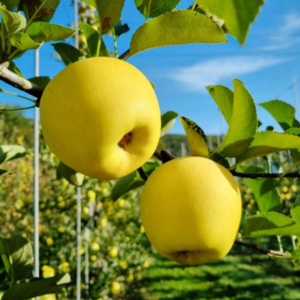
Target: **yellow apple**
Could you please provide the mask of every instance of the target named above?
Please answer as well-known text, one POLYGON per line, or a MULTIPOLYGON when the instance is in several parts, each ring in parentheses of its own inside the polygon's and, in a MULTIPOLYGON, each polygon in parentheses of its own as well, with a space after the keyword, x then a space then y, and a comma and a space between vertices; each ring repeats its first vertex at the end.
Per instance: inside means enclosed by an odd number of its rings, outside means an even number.
POLYGON ((47 86, 42 96, 40 106, 40 113, 42 129, 45 140, 53 153, 69 167, 90 177, 109 180, 122 177, 134 171, 146 162, 153 154, 159 141, 160 131, 160 112, 158 102, 154 91, 148 79, 136 68, 130 64, 118 59, 106 57, 98 57, 80 60, 68 66, 56 75, 47 86))
POLYGON ((113 247, 108 247, 108 253, 110 257, 115 258, 118 254, 118 250, 116 246, 111 246, 113 247))
POLYGON ((111 286, 111 290, 112 294, 116 295, 120 293, 121 289, 121 284, 117 281, 113 281, 111 286))
POLYGON ((147 236, 154 247, 162 256, 184 265, 193 265, 210 262, 220 259, 228 253, 232 246, 238 231, 241 217, 242 203, 239 188, 231 173, 224 167, 206 158, 198 157, 185 157, 169 161, 156 169, 147 180, 142 192, 140 206, 142 222, 147 236))

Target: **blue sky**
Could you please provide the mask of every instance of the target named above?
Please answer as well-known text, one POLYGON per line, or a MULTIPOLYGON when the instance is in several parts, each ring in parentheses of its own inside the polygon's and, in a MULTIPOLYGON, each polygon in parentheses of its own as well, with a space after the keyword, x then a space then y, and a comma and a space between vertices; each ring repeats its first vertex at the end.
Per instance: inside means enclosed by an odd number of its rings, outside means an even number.
MULTIPOLYGON (((279 0, 266 0, 256 20, 251 26, 245 45, 240 46, 234 38, 227 36, 229 43, 219 44, 196 44, 180 46, 175 46, 153 49, 139 54, 127 60, 140 69, 155 86, 155 90, 159 101, 162 113, 171 110, 176 112, 195 121, 208 134, 225 134, 227 127, 216 105, 205 89, 206 85, 221 84, 232 88, 232 78, 238 78, 243 82, 257 103, 275 99, 280 99, 296 106, 295 95, 293 87, 293 76, 297 81, 300 93, 300 53, 298 49, 300 44, 300 1, 294 0, 285 1, 279 0)), ((120 54, 129 48, 130 39, 135 30, 144 23, 144 18, 135 7, 133 0, 126 0, 122 16, 123 23, 127 23, 131 31, 119 38, 118 45, 120 54)), ((54 59, 52 45, 46 44, 40 50, 40 75, 52 77, 64 67, 62 63, 54 59)), ((73 9, 69 0, 61 0, 61 3, 52 22, 67 26, 73 22, 73 9)), ((34 77, 34 52, 31 51, 15 62, 27 78, 34 77)), ((258 106, 258 117, 263 123, 262 130, 268 125, 273 125, 277 131, 281 131, 270 115, 262 108, 258 106)), ((19 103, 23 106, 29 104, 17 98, 1 94, 0 103, 19 103)), ((178 119, 170 133, 184 133, 184 132, 178 119)), ((189 7, 193 1, 182 0, 178 7, 183 9, 189 7)), ((112 50, 112 37, 105 37, 105 43, 112 50)), ((17 92, 0 81, 0 87, 17 92)), ((296 115, 300 120, 300 110, 296 115)), ((30 111, 29 116, 33 115, 30 111)))

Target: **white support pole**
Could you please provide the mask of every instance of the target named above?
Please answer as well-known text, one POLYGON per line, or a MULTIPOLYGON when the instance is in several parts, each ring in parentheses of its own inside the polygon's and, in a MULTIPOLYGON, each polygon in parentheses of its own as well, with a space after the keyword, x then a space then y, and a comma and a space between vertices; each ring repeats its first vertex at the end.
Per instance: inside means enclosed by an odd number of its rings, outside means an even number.
MULTIPOLYGON (((40 277, 39 266, 40 262, 39 251, 39 111, 37 107, 35 107, 34 128, 34 206, 34 262, 34 277, 40 277)), ((35 77, 39 76, 39 48, 35 52, 35 77)), ((34 299, 39 300, 39 296, 34 299)))
MULTIPOLYGON (((77 189, 77 272, 76 289, 77 293, 76 294, 76 300, 80 300, 81 298, 81 246, 81 189, 79 186, 77 189)), ((78 0, 74 0, 74 26, 76 31, 75 36, 75 46, 77 49, 79 45, 78 32, 78 0)))

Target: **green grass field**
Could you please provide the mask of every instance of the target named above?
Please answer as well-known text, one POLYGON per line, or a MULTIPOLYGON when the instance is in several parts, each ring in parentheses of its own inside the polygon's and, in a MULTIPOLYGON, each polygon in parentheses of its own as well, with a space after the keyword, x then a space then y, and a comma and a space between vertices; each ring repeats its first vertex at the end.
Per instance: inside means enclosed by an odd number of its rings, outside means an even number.
POLYGON ((212 263, 204 265, 182 269, 180 265, 164 259, 159 256, 156 257, 156 261, 144 272, 140 287, 135 295, 131 295, 130 299, 162 300, 166 299, 181 300, 220 299, 224 300, 235 299, 279 299, 300 300, 300 267, 294 268, 289 261, 280 259, 274 260, 264 255, 256 254, 251 255, 248 250, 246 254, 228 255, 222 260, 212 263))

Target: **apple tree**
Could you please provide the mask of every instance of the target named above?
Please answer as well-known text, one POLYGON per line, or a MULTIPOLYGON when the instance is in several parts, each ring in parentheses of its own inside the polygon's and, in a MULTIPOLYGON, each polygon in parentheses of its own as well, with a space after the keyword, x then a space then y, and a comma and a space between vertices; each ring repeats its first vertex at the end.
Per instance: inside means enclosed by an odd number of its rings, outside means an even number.
MULTIPOLYGON (((62 41, 76 34, 74 30, 50 22, 59 4, 60 0, 13 0, 2 0, 0 10, 1 18, 0 79, 35 98, 27 98, 34 104, 24 109, 39 107, 42 95, 51 79, 46 77, 24 78, 14 61, 28 51, 40 48, 44 42, 54 42, 53 47, 63 62, 67 66, 84 59, 106 56, 127 61, 133 56, 153 48, 194 43, 227 43, 226 34, 234 36, 241 45, 245 42, 249 28, 263 4, 263 0, 254 0, 250 2, 230 0, 197 0, 185 10, 175 10, 180 1, 156 1, 136 0, 137 13, 141 13, 145 17, 145 21, 132 35, 128 50, 123 53, 118 52, 117 41, 119 36, 128 32, 130 24, 121 24, 121 15, 125 0, 88 0, 80 5, 80 49, 62 41), (114 49, 108 49, 101 36, 109 34, 113 40, 114 49)), ((300 162, 299 145, 300 122, 295 118, 295 110, 291 105, 279 100, 268 101, 260 104, 272 115, 282 128, 282 132, 275 132, 261 123, 258 118, 254 99, 241 81, 233 78, 234 90, 221 85, 207 86, 207 90, 219 108, 227 123, 229 128, 221 144, 215 149, 209 149, 205 134, 201 128, 186 116, 179 117, 187 136, 192 156, 209 159, 225 167, 235 178, 242 178, 247 188, 242 192, 244 207, 239 231, 235 243, 273 257, 288 259, 297 265, 300 255, 300 221, 299 202, 294 198, 288 204, 282 201, 286 194, 277 179, 299 178, 297 166, 300 162), (279 250, 261 248, 258 241, 265 236, 277 237, 279 244, 279 250), (283 151, 288 154, 289 160, 282 165, 278 163, 278 154, 283 151), (291 245, 285 250, 280 242, 283 235, 291 238, 291 245), (247 203, 250 194, 253 199, 252 208, 247 203)), ((61 275, 20 284, 16 287, 16 282, 28 278, 28 266, 32 260, 32 253, 28 244, 21 236, 16 240, 3 238, 0 242, 0 251, 6 274, 10 281, 10 287, 2 299, 12 299, 13 293, 18 293, 20 299, 26 299, 43 294, 61 292, 61 284, 69 281, 68 276, 61 275), (20 259, 18 255, 20 248, 27 254, 20 259), (25 290, 33 292, 22 298, 25 290), (38 284, 40 289, 35 289, 38 284)), ((164 150, 154 152, 152 159, 132 173, 116 181, 108 198, 115 201, 129 192, 143 186, 152 172, 162 164, 176 158, 164 150)), ((63 161, 56 159, 57 167, 61 176, 65 177, 70 183, 78 186, 82 184, 83 175, 65 165, 63 161)), ((26 151, 23 147, 11 145, 2 145, 0 152, 0 163, 25 156, 26 151)), ((168 111, 161 116, 161 136, 167 133, 178 116, 176 112, 168 111)), ((10 109, 3 107, 0 112, 9 114, 10 109)), ((1 175, 5 174, 7 170, 1 170, 1 175)), ((1 90, 4 94, 9 92, 1 90)))

